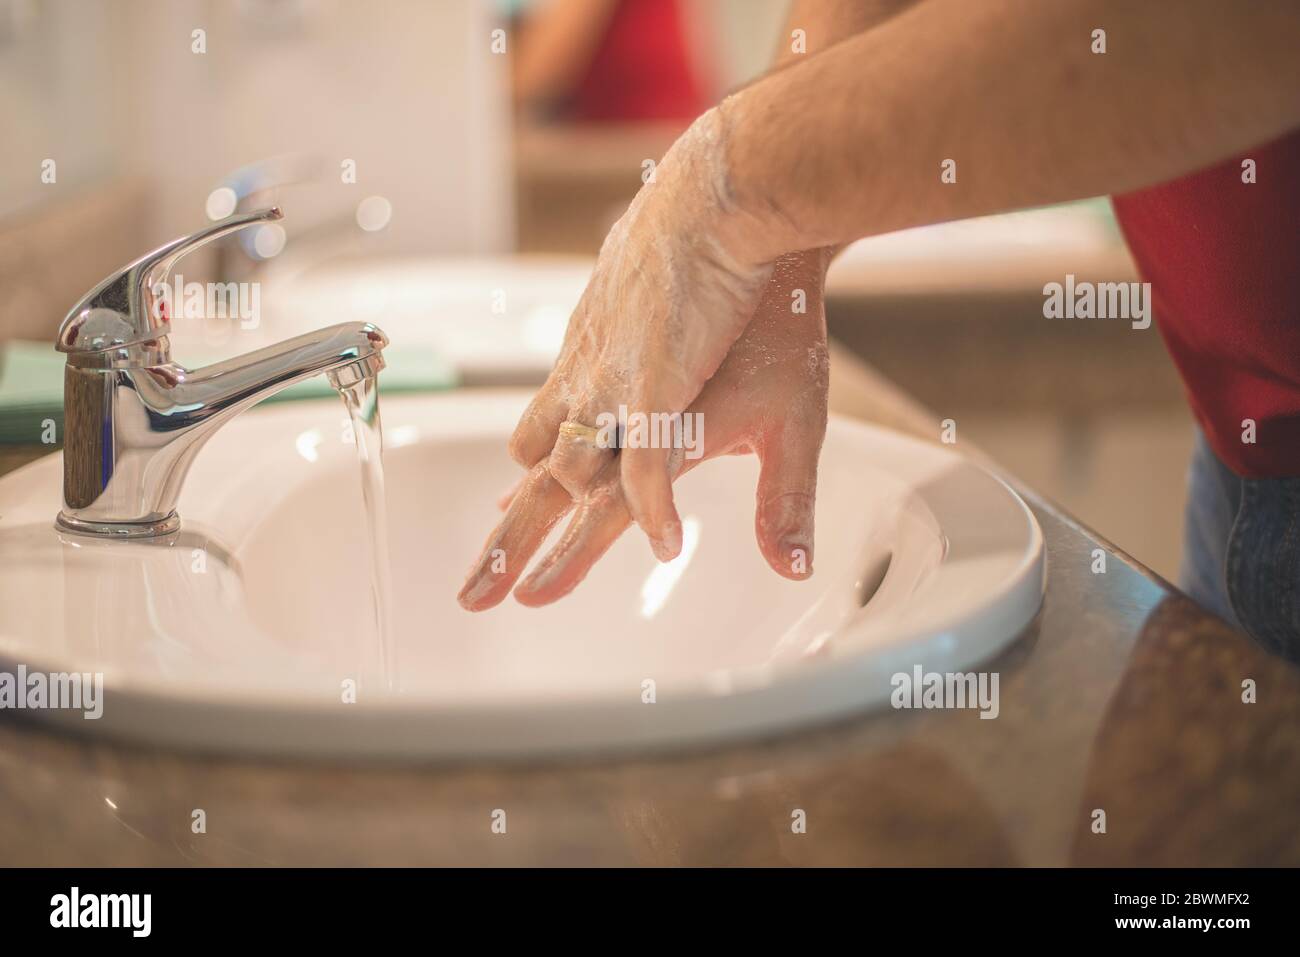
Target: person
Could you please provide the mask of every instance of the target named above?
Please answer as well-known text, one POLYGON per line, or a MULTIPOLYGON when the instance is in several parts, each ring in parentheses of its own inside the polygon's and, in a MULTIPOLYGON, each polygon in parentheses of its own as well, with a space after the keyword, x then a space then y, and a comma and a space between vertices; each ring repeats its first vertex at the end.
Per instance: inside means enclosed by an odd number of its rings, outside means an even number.
POLYGON ((662 562, 681 549, 681 525, 671 494, 673 478, 717 455, 752 451, 760 457, 755 527, 761 553, 777 573, 796 580, 812 575, 815 472, 826 420, 826 355, 821 286, 832 252, 855 239, 920 225, 1109 193, 1140 268, 1153 287, 1156 318, 1184 381, 1205 441, 1193 461, 1187 563, 1191 593, 1278 652, 1300 656, 1300 324, 1294 301, 1300 197, 1300 4, 1099 0, 795 0, 786 36, 802 31, 806 53, 792 43, 771 72, 701 115, 676 142, 607 236, 550 376, 522 416, 509 447, 527 472, 458 597, 468 610, 489 609, 512 591, 524 605, 544 605, 569 593, 615 539, 635 521, 662 562), (661 444, 599 441, 596 422, 617 409, 704 415, 704 456, 690 460, 661 444), (557 545, 519 581, 547 534, 571 510, 574 514, 557 545), (808 310, 791 314, 791 290, 807 291, 808 310))

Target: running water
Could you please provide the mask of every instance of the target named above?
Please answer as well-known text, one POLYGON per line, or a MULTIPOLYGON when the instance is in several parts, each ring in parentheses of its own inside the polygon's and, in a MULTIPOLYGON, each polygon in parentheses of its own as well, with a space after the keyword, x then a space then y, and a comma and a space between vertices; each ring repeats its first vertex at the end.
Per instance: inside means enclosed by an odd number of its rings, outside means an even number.
POLYGON ((398 663, 396 646, 390 620, 391 598, 391 580, 385 488, 382 458, 382 428, 380 414, 377 376, 368 376, 351 385, 337 387, 350 416, 361 468, 362 491, 369 535, 367 545, 375 629, 379 647, 382 680, 390 692, 397 690, 398 663))

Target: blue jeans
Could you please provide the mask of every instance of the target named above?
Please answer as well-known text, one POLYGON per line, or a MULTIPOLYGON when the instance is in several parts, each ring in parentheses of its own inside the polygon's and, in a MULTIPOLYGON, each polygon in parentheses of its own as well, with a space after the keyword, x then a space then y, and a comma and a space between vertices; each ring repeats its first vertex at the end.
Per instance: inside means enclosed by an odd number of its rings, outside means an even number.
POLYGON ((1184 545, 1181 571, 1182 587, 1192 598, 1251 635, 1262 647, 1300 664, 1300 478, 1244 479, 1236 475, 1217 457, 1199 431, 1189 470, 1184 545))

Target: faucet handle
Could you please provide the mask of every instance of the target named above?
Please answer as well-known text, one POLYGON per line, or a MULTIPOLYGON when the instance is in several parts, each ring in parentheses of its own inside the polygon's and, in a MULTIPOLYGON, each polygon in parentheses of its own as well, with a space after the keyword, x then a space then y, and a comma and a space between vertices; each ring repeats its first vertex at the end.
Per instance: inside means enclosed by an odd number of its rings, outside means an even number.
POLYGON ((166 281, 167 275, 180 258, 209 242, 249 226, 280 220, 284 216, 277 206, 223 218, 190 235, 176 239, 135 260, 94 287, 65 317, 59 329, 56 350, 67 353, 88 353, 108 351, 148 342, 166 335, 170 329, 169 316, 157 308, 154 287, 166 281))

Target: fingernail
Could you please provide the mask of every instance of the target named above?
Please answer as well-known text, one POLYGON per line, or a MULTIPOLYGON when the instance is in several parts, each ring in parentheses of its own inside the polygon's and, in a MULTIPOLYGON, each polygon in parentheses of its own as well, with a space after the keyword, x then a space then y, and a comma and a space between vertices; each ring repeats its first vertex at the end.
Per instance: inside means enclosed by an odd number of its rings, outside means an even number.
POLYGON ((466 582, 458 595, 458 601, 462 606, 469 606, 475 604, 487 595, 496 583, 494 576, 481 574, 466 582))
POLYGON ((680 522, 672 521, 663 526, 663 535, 659 538, 651 540, 651 547, 657 559, 662 562, 669 562, 676 558, 680 553, 682 546, 682 528, 680 522))
POLYGON ((811 545, 797 537, 783 537, 778 544, 779 551, 792 574, 802 577, 811 576, 813 555, 811 545))
POLYGON ((553 581, 557 575, 560 563, 552 562, 540 566, 532 572, 521 582, 516 587, 516 594, 521 593, 527 594, 542 589, 553 581))

